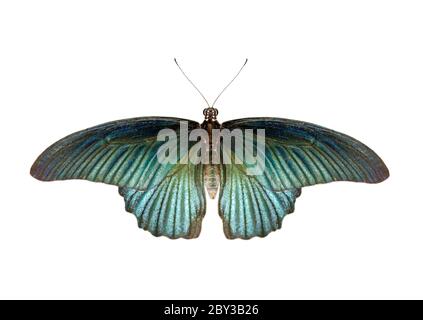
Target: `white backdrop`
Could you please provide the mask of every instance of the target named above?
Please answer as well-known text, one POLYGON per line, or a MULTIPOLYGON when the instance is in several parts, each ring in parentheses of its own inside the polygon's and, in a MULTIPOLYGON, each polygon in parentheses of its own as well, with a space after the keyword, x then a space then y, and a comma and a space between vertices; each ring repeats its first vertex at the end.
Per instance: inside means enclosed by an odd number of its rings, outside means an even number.
POLYGON ((0 110, 1 114, 0 291, 0 298, 315 298, 423 298, 422 250, 423 234, 421 139, 423 68, 423 5, 421 1, 144 1, 85 1, 2 1, 0 5, 0 110), (72 132, 111 120, 140 116, 175 116, 201 121, 204 104, 172 62, 176 56, 185 70, 211 100, 248 57, 250 61, 241 75, 218 103, 220 121, 251 116, 270 116, 297 119, 315 123, 346 133, 366 143, 382 157, 391 171, 391 178, 379 185, 339 183, 304 188, 294 213, 285 219, 282 229, 263 239, 229 241, 224 237, 216 201, 210 201, 199 240, 171 240, 154 237, 138 228, 134 217, 126 212, 116 187, 82 181, 42 183, 29 176, 29 169, 38 154, 55 141, 72 132))

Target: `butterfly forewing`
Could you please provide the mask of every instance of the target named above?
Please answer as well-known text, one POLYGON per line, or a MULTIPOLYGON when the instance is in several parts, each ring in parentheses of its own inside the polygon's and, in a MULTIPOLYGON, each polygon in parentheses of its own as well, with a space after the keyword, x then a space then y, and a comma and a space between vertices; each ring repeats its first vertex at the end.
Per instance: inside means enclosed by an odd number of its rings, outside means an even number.
POLYGON ((31 175, 40 180, 46 181, 76 179, 82 179, 97 182, 101 182, 119 186, 121 195, 124 196, 127 210, 135 214, 141 228, 151 231, 155 235, 162 235, 172 238, 188 238, 197 237, 201 228, 201 222, 205 212, 205 199, 201 165, 187 164, 180 164, 182 158, 187 156, 189 149, 183 154, 178 151, 175 163, 164 163, 158 160, 159 148, 166 142, 156 139, 161 129, 170 129, 175 131, 179 141, 181 120, 188 124, 188 132, 193 129, 198 128, 199 124, 193 121, 175 118, 150 117, 148 118, 136 118, 111 122, 75 133, 58 141, 41 154, 31 168, 31 175))

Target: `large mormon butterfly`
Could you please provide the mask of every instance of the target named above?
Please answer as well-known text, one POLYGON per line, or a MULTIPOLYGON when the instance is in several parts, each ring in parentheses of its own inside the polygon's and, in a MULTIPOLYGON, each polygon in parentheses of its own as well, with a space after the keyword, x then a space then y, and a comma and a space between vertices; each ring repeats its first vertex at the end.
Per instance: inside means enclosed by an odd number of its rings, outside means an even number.
POLYGON ((248 60, 210 106, 204 96, 181 69, 175 60, 182 73, 206 101, 208 106, 203 112, 205 119, 203 123, 178 118, 156 117, 143 117, 110 122, 71 134, 55 143, 41 154, 31 168, 31 176, 43 181, 80 179, 116 185, 124 199, 127 211, 133 213, 137 218, 139 227, 149 231, 154 235, 172 238, 196 238, 200 235, 202 220, 206 211, 205 188, 213 199, 219 190, 219 213, 223 221, 225 237, 232 239, 236 238, 249 239, 256 236, 263 237, 280 228, 284 216, 294 211, 294 205, 302 187, 336 181, 349 181, 371 183, 378 183, 388 178, 389 171, 379 156, 362 143, 344 134, 306 122, 275 118, 250 118, 234 120, 220 124, 217 120, 218 111, 214 106, 218 98, 239 74, 248 60), (249 139, 253 148, 240 156, 231 139, 229 146, 210 139, 205 143, 201 134, 198 141, 188 141, 184 152, 165 151, 176 155, 176 161, 158 161, 164 145, 172 139, 156 139, 163 128, 174 131, 173 139, 180 143, 183 135, 181 123, 185 124, 186 131, 190 134, 201 128, 206 132, 206 138, 212 138, 212 131, 226 129, 244 137, 245 147, 249 139), (262 157, 264 165, 260 174, 250 174, 251 163, 246 161, 248 152, 262 157), (200 162, 187 161, 191 153, 198 154, 205 150, 200 162), (265 130, 261 140, 258 134, 260 128, 265 130), (206 149, 197 148, 198 142, 206 145, 206 149), (265 147, 260 151, 258 145, 260 141, 265 147), (217 154, 217 161, 209 161, 217 154), (234 161, 221 161, 225 157, 234 161))

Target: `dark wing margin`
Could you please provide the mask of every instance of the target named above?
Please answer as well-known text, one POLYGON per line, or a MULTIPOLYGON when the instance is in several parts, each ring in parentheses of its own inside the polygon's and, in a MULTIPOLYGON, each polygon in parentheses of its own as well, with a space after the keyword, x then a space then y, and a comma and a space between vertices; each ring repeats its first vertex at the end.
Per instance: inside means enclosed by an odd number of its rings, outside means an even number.
MULTIPOLYGON (((281 227, 282 221, 286 214, 293 212, 296 198, 300 195, 301 187, 336 181, 349 181, 371 183, 379 183, 389 177, 389 171, 379 156, 369 148, 355 139, 344 134, 309 123, 285 119, 271 118, 246 118, 223 123, 222 127, 230 130, 241 129, 246 139, 245 133, 247 129, 265 129, 265 149, 261 154, 257 147, 257 139, 253 139, 254 151, 265 160, 264 172, 258 175, 247 175, 247 169, 252 165, 245 162, 241 164, 220 164, 221 175, 219 205, 219 213, 223 220, 225 235, 231 239, 237 238, 248 239, 256 236, 263 237, 281 227)), ((221 153, 231 153, 231 158, 235 157, 235 150, 225 150, 221 146, 221 153)))
MULTIPOLYGON (((119 192, 124 198, 127 211, 132 212, 137 217, 139 226, 157 236, 166 236, 170 238, 193 238, 198 237, 206 208, 201 165, 185 164, 160 163, 157 158, 158 150, 166 141, 157 141, 157 135, 161 129, 173 129, 177 134, 177 140, 180 136, 180 121, 187 121, 189 131, 200 126, 197 122, 184 119, 160 117, 145 117, 114 121, 74 133, 58 141, 44 151, 37 159, 31 169, 31 175, 38 180, 47 181, 79 179, 105 183, 119 186, 119 192)), ((185 155, 178 154, 178 160, 185 155)))

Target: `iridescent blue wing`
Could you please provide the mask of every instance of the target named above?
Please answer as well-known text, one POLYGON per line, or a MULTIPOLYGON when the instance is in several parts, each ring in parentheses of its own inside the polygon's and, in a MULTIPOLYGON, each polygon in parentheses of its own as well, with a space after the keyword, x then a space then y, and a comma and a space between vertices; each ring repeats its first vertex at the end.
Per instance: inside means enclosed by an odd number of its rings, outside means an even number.
MULTIPOLYGON (((205 198, 203 189, 202 170, 201 165, 164 163, 157 160, 160 148, 167 141, 158 141, 157 136, 161 129, 173 129, 176 133, 176 139, 180 138, 180 122, 185 120, 188 124, 188 132, 200 125, 196 122, 175 118, 150 117, 152 118, 138 118, 116 121, 104 124, 72 134, 62 139, 51 146, 40 155, 31 168, 31 175, 39 180, 48 181, 74 179, 81 179, 115 185, 120 187, 120 194, 124 197, 127 211, 134 213, 139 221, 139 226, 150 231, 155 235, 162 235, 172 238, 189 238, 198 236, 205 210, 205 198)), ((178 153, 177 162, 183 157, 188 155, 178 153)))
POLYGON ((124 197, 127 211, 134 214, 137 218, 139 227, 150 232, 156 236, 164 235, 172 239, 179 238, 195 238, 199 236, 201 229, 201 225, 206 209, 203 180, 203 165, 193 165, 190 161, 186 164, 177 164, 160 183, 153 187, 144 191, 123 187, 119 187, 119 193, 124 197))
MULTIPOLYGON (((262 153, 257 148, 257 138, 254 134, 252 141, 254 150, 258 152, 255 156, 260 156, 265 160, 262 174, 252 175, 247 174, 247 169, 256 165, 244 161, 242 164, 221 164, 221 188, 219 200, 219 210, 225 226, 225 233, 228 238, 242 238, 246 239, 256 236, 265 236, 269 233, 280 228, 284 216, 294 210, 295 199, 299 195, 301 187, 336 181, 349 181, 371 183, 377 183, 386 179, 389 175, 389 171, 377 154, 360 142, 346 135, 313 124, 286 119, 270 118, 246 118, 223 123, 222 127, 232 130, 238 128, 245 134, 248 129, 265 129, 265 147, 262 153)), ((234 158, 235 150, 221 150, 230 154, 234 158)))
POLYGON ((285 215, 294 211, 295 200, 301 194, 301 189, 277 190, 273 190, 261 184, 254 176, 248 175, 245 171, 245 166, 234 164, 221 165, 221 179, 219 199, 219 212, 224 224, 224 232, 226 237, 230 239, 240 238, 243 239, 249 239, 253 237, 265 237, 271 232, 280 228, 285 215))

